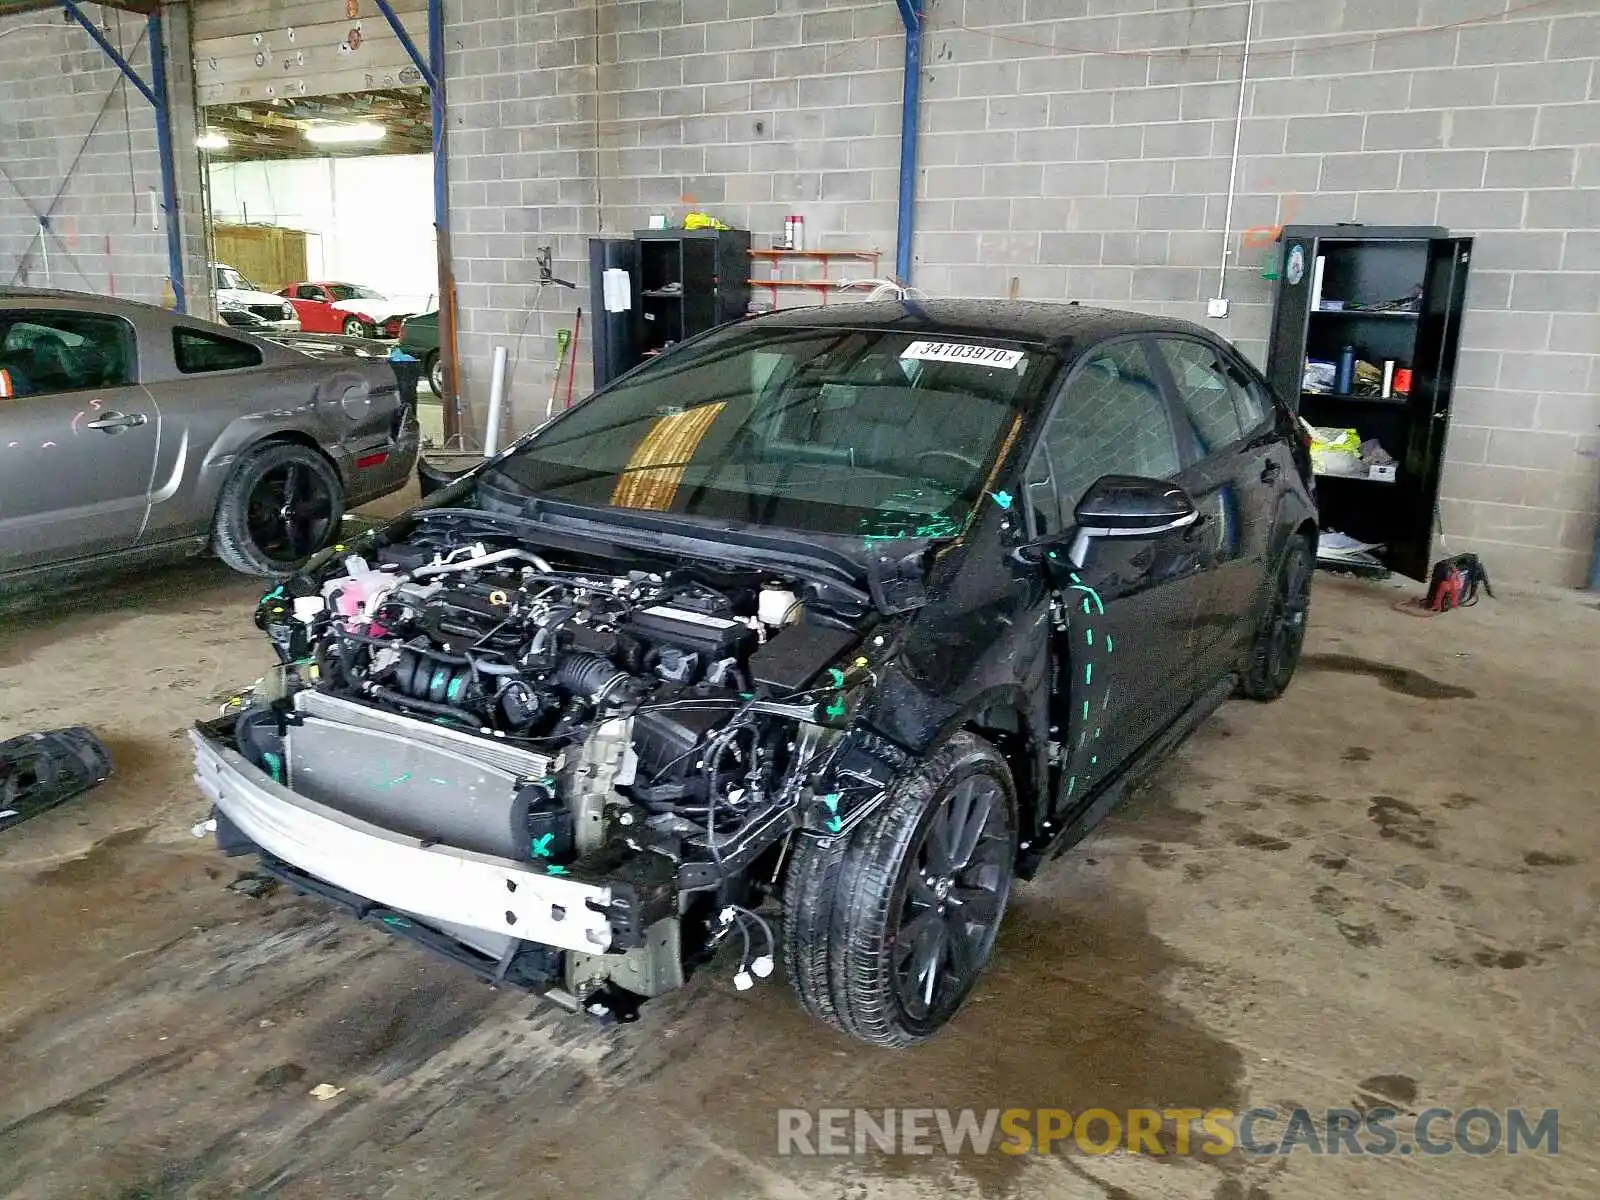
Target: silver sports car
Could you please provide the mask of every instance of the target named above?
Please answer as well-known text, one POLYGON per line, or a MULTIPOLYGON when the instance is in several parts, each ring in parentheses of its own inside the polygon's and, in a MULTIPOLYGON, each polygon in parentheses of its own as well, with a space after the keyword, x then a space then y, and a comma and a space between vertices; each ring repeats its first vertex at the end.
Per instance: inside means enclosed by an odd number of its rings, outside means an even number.
POLYGON ((259 575, 283 574, 333 539, 345 509, 399 490, 414 467, 418 445, 413 383, 403 390, 393 365, 348 339, 284 344, 144 304, 73 292, 0 288, 0 592, 61 577, 194 554, 209 548, 236 570, 259 575))

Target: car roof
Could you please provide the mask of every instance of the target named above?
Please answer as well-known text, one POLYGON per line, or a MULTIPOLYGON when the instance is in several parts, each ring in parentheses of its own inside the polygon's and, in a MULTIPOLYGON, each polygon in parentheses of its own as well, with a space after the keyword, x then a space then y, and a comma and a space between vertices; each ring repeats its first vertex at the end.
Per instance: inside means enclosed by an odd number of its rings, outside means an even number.
POLYGON ((1075 346, 1089 345, 1120 334, 1147 332, 1173 332, 1215 337, 1211 331, 1187 321, 1142 313, 1053 302, 970 299, 907 299, 787 309, 752 319, 749 324, 767 327, 810 328, 864 328, 928 334, 994 338, 1041 345, 1069 354, 1075 346))
POLYGON ((156 313, 180 320, 184 316, 162 306, 145 302, 66 289, 59 289, 6 286, 0 288, 0 307, 24 307, 42 302, 64 303, 101 313, 136 319, 156 313))

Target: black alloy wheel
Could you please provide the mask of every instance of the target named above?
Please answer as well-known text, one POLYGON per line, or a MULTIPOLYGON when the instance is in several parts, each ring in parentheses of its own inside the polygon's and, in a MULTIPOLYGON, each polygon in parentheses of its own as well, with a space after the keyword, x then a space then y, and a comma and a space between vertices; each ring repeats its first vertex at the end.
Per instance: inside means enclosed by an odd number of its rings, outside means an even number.
POLYGON ((1240 688, 1246 696, 1259 700, 1274 700, 1286 690, 1299 662, 1305 638, 1314 565, 1310 543, 1302 534, 1290 538, 1284 550, 1240 688))
POLYGON ((343 485, 335 468, 318 451, 299 443, 273 443, 252 451, 240 460, 225 486, 219 502, 213 537, 214 550, 227 564, 244 573, 269 576, 286 574, 335 539, 343 513, 343 485))
POLYGON ((997 781, 988 775, 971 775, 952 788, 937 807, 909 861, 900 890, 898 928, 893 937, 894 987, 907 1019, 923 1023, 938 1014, 952 1012, 971 985, 992 948, 1009 893, 1014 852, 1007 801, 997 781))
POLYGON ((786 972, 804 1009, 823 1023, 873 1045, 905 1047, 927 1040, 958 1011, 991 955, 1009 896, 1017 851, 1016 796, 1008 765, 993 745, 971 733, 959 732, 913 765, 891 786, 879 809, 853 830, 836 837, 799 834, 790 852, 784 883, 783 953, 786 972))
POLYGON ((334 503, 332 495, 320 480, 300 462, 289 462, 264 473, 257 481, 247 501, 246 528, 257 547, 275 561, 300 562, 320 548, 332 527, 334 503))

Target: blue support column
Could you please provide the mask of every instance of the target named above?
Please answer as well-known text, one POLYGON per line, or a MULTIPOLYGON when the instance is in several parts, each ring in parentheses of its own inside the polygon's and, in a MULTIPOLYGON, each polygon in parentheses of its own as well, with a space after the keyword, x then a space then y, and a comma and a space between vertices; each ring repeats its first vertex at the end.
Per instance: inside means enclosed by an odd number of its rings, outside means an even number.
MULTIPOLYGON (((399 19, 389 0, 377 0, 378 8, 387 21, 409 57, 417 68, 425 83, 433 93, 438 91, 437 78, 430 61, 424 59, 421 53, 399 19)), ((432 49, 432 13, 430 4, 429 23, 429 34, 430 56, 432 49)))
POLYGON ((444 29, 443 0, 427 0, 427 58, 423 56, 394 11, 389 0, 375 0, 378 7, 430 90, 434 201, 439 285, 439 336, 445 386, 443 430, 447 443, 461 434, 456 365, 456 317, 450 241, 447 158, 444 29))
POLYGON ((918 130, 920 111, 921 64, 924 21, 923 0, 896 0, 905 29, 902 113, 896 253, 896 276, 902 287, 911 284, 913 260, 914 215, 917 178, 918 130))
POLYGON ((183 274, 182 244, 176 186, 176 168, 170 119, 163 32, 159 12, 152 13, 148 19, 148 36, 151 59, 151 81, 147 84, 86 15, 75 0, 59 0, 61 6, 84 30, 127 79, 153 107, 155 113, 162 188, 162 204, 166 217, 170 280, 177 312, 187 312, 186 289, 183 274))
POLYGON ((175 154, 169 107, 169 97, 162 21, 158 10, 147 17, 159 159, 161 172, 163 205, 165 211, 170 281, 173 292, 175 310, 180 313, 187 313, 187 302, 177 190, 175 154))

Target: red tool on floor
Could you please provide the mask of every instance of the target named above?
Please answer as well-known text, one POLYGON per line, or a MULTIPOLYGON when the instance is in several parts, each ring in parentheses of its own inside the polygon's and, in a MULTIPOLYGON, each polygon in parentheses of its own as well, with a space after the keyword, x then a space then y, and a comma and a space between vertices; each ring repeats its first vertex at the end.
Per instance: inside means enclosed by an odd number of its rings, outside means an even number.
POLYGON ((1477 603, 1480 584, 1486 594, 1493 596, 1486 570, 1476 555, 1467 553, 1440 560, 1434 565, 1423 607, 1434 613, 1442 613, 1477 603))

